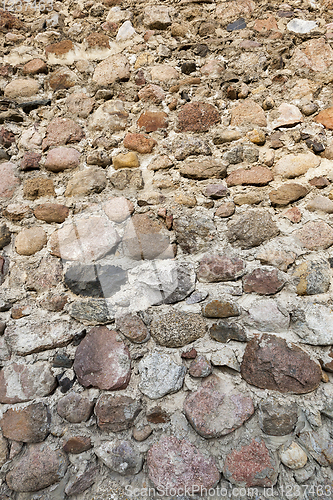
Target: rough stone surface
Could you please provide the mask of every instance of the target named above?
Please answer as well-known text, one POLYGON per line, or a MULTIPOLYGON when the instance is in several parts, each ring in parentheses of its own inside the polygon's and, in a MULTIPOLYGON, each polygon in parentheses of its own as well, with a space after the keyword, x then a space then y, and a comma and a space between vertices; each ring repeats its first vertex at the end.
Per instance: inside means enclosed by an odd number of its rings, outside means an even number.
POLYGON ((287 205, 292 202, 296 201, 302 198, 308 194, 309 190, 306 186, 294 183, 289 183, 283 185, 277 189, 270 192, 269 197, 273 206, 283 206, 287 205))
POLYGON ((287 435, 292 433, 296 425, 298 417, 297 406, 295 403, 280 403, 273 399, 261 403, 259 410, 259 423, 262 430, 266 435, 281 436, 287 435))
POLYGON ((3 199, 11 198, 20 183, 20 181, 16 174, 16 165, 10 162, 0 163, 0 170, 1 174, 0 181, 0 198, 3 199))
POLYGON ((259 246, 259 245, 277 235, 278 235, 279 231, 269 212, 264 210, 249 211, 232 221, 229 227, 227 235, 230 242, 231 243, 244 249, 259 246))
POLYGON ((53 148, 54 149, 49 150, 44 166, 48 170, 54 172, 60 172, 66 169, 76 168, 79 164, 80 154, 76 149, 72 148, 63 147, 53 148))
POLYGON ((107 183, 107 179, 105 174, 100 168, 96 167, 89 167, 82 171, 76 172, 68 184, 65 192, 65 196, 69 197, 76 196, 84 196, 89 195, 95 193, 99 193, 105 188, 107 183))
POLYGON ((325 249, 329 247, 333 244, 333 230, 331 226, 325 222, 321 220, 316 220, 308 222, 300 229, 295 232, 295 239, 304 247, 311 250, 325 249))
POLYGON ((71 423, 78 423, 87 421, 91 415, 93 410, 93 402, 90 401, 88 397, 72 392, 65 396, 60 399, 57 405, 57 411, 60 416, 66 420, 71 423))
POLYGON ((104 298, 102 297, 109 297, 118 292, 127 281, 127 272, 119 267, 110 265, 92 264, 85 265, 85 264, 78 263, 68 267, 64 275, 64 283, 74 294, 83 296, 104 298))
POLYGON ((111 221, 118 223, 123 222, 130 217, 134 211, 134 207, 132 202, 124 197, 114 197, 107 200, 103 206, 104 211, 111 221))
POLYGON ((248 99, 231 110, 231 119, 230 126, 241 126, 246 124, 250 124, 257 125, 261 127, 266 127, 267 123, 266 117, 264 112, 260 105, 259 105, 252 100, 248 99))
POLYGON ((249 274, 243 277, 243 291, 246 293, 250 293, 254 292, 260 295, 271 295, 276 293, 280 291, 283 287, 285 283, 285 279, 282 278, 276 270, 267 270, 259 268, 253 271, 249 274))
POLYGON ((327 292, 330 286, 331 277, 331 273, 329 263, 326 261, 320 261, 316 262, 305 262, 297 266, 293 274, 297 278, 299 278, 297 286, 297 295, 312 295, 327 292))
POLYGON ((143 464, 143 459, 141 455, 130 441, 116 441, 114 442, 106 442, 94 449, 95 453, 108 468, 117 473, 123 476, 131 476, 139 473, 143 464))
POLYGON ((285 178, 294 178, 304 174, 311 168, 315 168, 319 165, 321 160, 317 156, 312 153, 303 153, 297 155, 289 154, 283 157, 278 161, 274 167, 274 172, 276 175, 280 175, 285 178))
POLYGON ((186 368, 174 362, 170 356, 166 354, 161 354, 157 352, 154 352, 144 357, 142 361, 139 364, 139 372, 141 376, 141 380, 139 384, 139 388, 143 394, 153 400, 161 398, 167 394, 174 393, 180 390, 182 387, 186 371, 186 368))
POLYGON ((123 431, 132 427, 136 418, 140 412, 142 407, 141 406, 140 400, 134 399, 130 397, 116 394, 105 394, 100 396, 95 407, 95 412, 97 419, 97 424, 101 430, 113 432, 118 432, 123 431))
POLYGON ((116 327, 124 336, 130 340, 135 343, 141 343, 145 342, 149 339, 150 335, 146 325, 140 317, 135 315, 131 315, 127 314, 116 319, 116 327))
POLYGON ((84 137, 84 133, 81 127, 76 123, 72 120, 67 118, 54 118, 50 123, 47 128, 47 133, 42 145, 43 150, 47 149, 51 146, 58 146, 81 141, 84 137))
POLYGON ((152 336, 159 345, 170 347, 181 347, 198 339, 199 338, 204 336, 206 329, 205 321, 197 314, 181 312, 174 309, 168 309, 160 312, 156 312, 150 327, 151 333, 152 336))
POLYGON ((301 469, 306 465, 307 461, 307 456, 303 449, 294 441, 290 445, 290 446, 280 451, 279 455, 282 463, 289 468, 294 470, 301 469))
POLYGON ((106 390, 125 389, 130 381, 131 371, 130 357, 128 349, 120 339, 118 340, 117 333, 105 327, 97 327, 92 329, 82 341, 76 351, 74 363, 74 369, 80 383, 85 387, 91 386, 106 390))
POLYGON ((118 81, 128 80, 130 76, 130 67, 129 63, 127 59, 124 55, 119 54, 115 54, 110 56, 96 66, 93 77, 93 81, 100 86, 106 86, 118 81))
POLYGON ((235 257, 231 258, 225 255, 206 255, 201 260, 197 275, 199 280, 205 282, 221 282, 234 280, 242 276, 245 272, 245 267, 244 262, 242 259, 235 257))
POLYGON ((218 111, 215 107, 210 104, 197 102, 195 103, 189 103, 185 104, 181 110, 178 115, 178 127, 181 132, 204 132, 208 130, 212 126, 220 122, 220 115, 218 111))
POLYGON ((36 207, 34 211, 34 215, 38 220, 42 220, 48 223, 56 222, 57 223, 61 223, 65 221, 69 214, 69 209, 65 205, 57 204, 53 204, 41 204, 36 207))
POLYGON ((300 302, 292 312, 292 326, 294 330, 304 342, 314 345, 331 345, 333 337, 333 332, 332 309, 321 304, 310 303, 306 305, 300 302))
MULTIPOLYGON (((189 160, 181 164, 179 168, 181 175, 188 178, 193 179, 200 180, 214 178, 218 178, 223 179, 226 175, 227 171, 227 167, 224 163, 220 161, 215 159, 207 160, 204 159, 199 161, 195 160, 189 160)), ((183 155, 181 156, 181 158, 179 154, 177 159, 184 159, 183 155)), ((191 150, 190 153, 194 154, 191 150)))
POLYGON ((9 439, 16 441, 28 443, 37 443, 44 440, 48 435, 50 428, 50 414, 47 407, 42 403, 34 403, 22 409, 8 409, 4 414, 0 422, 1 428, 4 436, 9 439))
POLYGON ((180 217, 174 220, 173 225, 177 238, 177 241, 184 253, 189 254, 207 250, 207 242, 211 241, 216 230, 212 221, 206 217, 198 216, 195 218, 180 217))
POLYGON ((285 340, 276 336, 267 334, 263 334, 260 338, 255 338, 248 343, 246 348, 241 367, 242 377, 249 383, 258 387, 274 390, 284 393, 302 394, 313 391, 319 386, 321 379, 321 370, 319 365, 312 360, 307 353, 294 344, 288 345, 285 340))
POLYGON ((240 309, 237 304, 229 300, 212 300, 205 305, 202 309, 202 313, 204 317, 211 318, 223 318, 236 316, 240 316, 240 309))
POLYGON ((271 171, 266 167, 256 166, 249 169, 241 169, 235 170, 226 178, 226 182, 229 187, 239 185, 250 185, 263 186, 267 184, 272 181, 274 177, 271 171))

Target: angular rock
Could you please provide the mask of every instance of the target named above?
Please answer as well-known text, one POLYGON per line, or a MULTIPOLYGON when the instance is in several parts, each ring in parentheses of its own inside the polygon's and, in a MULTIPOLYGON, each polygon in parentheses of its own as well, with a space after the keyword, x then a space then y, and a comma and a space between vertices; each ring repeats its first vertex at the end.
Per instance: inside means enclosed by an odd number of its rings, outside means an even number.
POLYGON ((53 179, 49 179, 40 177, 26 180, 23 187, 23 194, 24 198, 26 198, 30 200, 34 200, 41 197, 48 196, 55 196, 54 184, 52 180, 53 179))
POLYGON ((223 25, 225 25, 232 21, 236 19, 241 15, 247 17, 253 12, 256 6, 255 2, 251 0, 233 0, 226 5, 224 4, 220 4, 217 6, 216 13, 219 20, 223 25))
POLYGON ((302 228, 294 232, 295 238, 302 246, 310 250, 314 250, 325 249, 329 247, 333 244, 333 230, 331 226, 325 222, 321 220, 317 220, 308 222, 302 226, 302 228))
POLYGON ((102 444, 97 448, 93 449, 95 453, 108 468, 117 473, 123 476, 132 476, 139 473, 142 468, 143 462, 142 454, 136 449, 131 441, 126 441, 122 441, 106 442, 102 444))
POLYGON ((8 228, 6 224, 1 224, 0 227, 0 248, 1 250, 11 242, 11 233, 8 228))
POLYGON ((48 396, 56 388, 56 380, 51 372, 50 365, 46 362, 42 361, 38 361, 31 365, 26 365, 17 363, 13 363, 3 368, 0 372, 0 402, 6 404, 13 404, 28 401, 40 397, 48 396))
POLYGON ((245 329, 240 325, 236 323, 231 323, 225 320, 217 323, 213 324, 210 328, 209 332, 211 337, 215 340, 222 343, 226 343, 230 340, 234 340, 243 342, 247 340, 245 329))
POLYGON ((84 170, 75 173, 68 183, 65 193, 65 197, 76 196, 84 196, 89 195, 93 193, 99 193, 105 188, 107 184, 107 180, 106 175, 100 168, 96 167, 89 167, 84 170))
POLYGON ((296 425, 298 418, 298 411, 297 406, 294 402, 284 403, 280 403, 273 399, 261 402, 259 409, 259 423, 260 427, 265 434, 276 436, 284 436, 292 433, 296 425))
POLYGON ((330 287, 331 275, 330 266, 328 262, 323 260, 321 261, 305 262, 297 266, 293 274, 294 277, 299 278, 296 291, 298 295, 312 295, 320 293, 326 293, 330 287))
POLYGON ((28 290, 34 290, 38 292, 38 293, 46 291, 52 288, 57 286, 62 280, 62 267, 61 263, 58 259, 48 255, 42 258, 38 265, 32 265, 26 267, 26 283, 28 290))
POLYGON ((311 430, 304 430, 300 433, 299 438, 301 443, 308 450, 310 454, 321 466, 326 467, 332 466, 333 462, 333 444, 329 434, 328 430, 324 428, 320 428, 318 432, 311 430))
POLYGON ((202 312, 203 316, 210 318, 223 318, 236 316, 240 316, 240 309, 236 303, 226 300, 213 300, 209 302, 204 306, 203 305, 202 312))
POLYGON ((294 201, 296 201, 305 196, 309 193, 309 189, 305 186, 299 184, 293 183, 286 183, 281 186, 275 190, 274 190, 269 193, 269 197, 273 206, 284 206, 294 201))
POLYGON ((289 446, 282 449, 279 454, 281 461, 284 465, 290 469, 295 470, 302 469, 306 464, 308 459, 306 454, 302 448, 294 441, 289 446))
POLYGON ((66 100, 67 109, 70 114, 82 118, 87 118, 91 112, 94 106, 94 99, 90 98, 84 93, 75 93, 69 95, 66 100))
POLYGON ((119 236, 109 219, 105 217, 93 216, 86 219, 78 219, 73 223, 69 223, 65 225, 60 229, 52 233, 49 241, 51 254, 66 260, 80 261, 85 263, 100 259, 113 250, 119 242, 119 236))
POLYGON ((120 432, 128 429, 133 426, 136 418, 142 409, 142 407, 140 399, 134 399, 128 396, 116 394, 102 394, 97 401, 95 408, 95 412, 97 419, 97 425, 101 430, 111 432, 120 432))
POLYGON ((65 453, 78 454, 82 453, 85 451, 87 451, 92 448, 91 440, 89 437, 81 436, 74 436, 76 437, 71 437, 65 442, 63 446, 63 450, 65 453))
POLYGON ((235 170, 226 178, 226 182, 229 187, 239 185, 251 185, 262 186, 266 185, 274 179, 274 176, 269 168, 260 166, 256 166, 249 169, 241 169, 235 170))
POLYGON ((89 398, 77 393, 71 392, 65 396, 60 399, 57 404, 57 412, 60 416, 66 420, 71 423, 78 423, 87 421, 90 417, 93 410, 94 404, 89 398))
POLYGON ((197 275, 198 280, 202 282, 212 282, 210 283, 219 282, 232 281, 244 275, 245 271, 245 265, 243 260, 237 257, 229 257, 225 255, 211 255, 207 254, 201 259, 199 269, 197 275))
POLYGON ((42 155, 38 153, 32 152, 27 152, 29 153, 25 153, 23 159, 21 160, 20 167, 21 170, 24 171, 36 170, 40 168, 40 162, 42 155))
POLYGON ((292 312, 291 317, 292 322, 291 325, 293 329, 302 340, 302 342, 314 345, 331 345, 333 341, 333 324, 332 309, 321 304, 310 303, 304 304, 300 301, 292 312))
POLYGON ((57 204, 41 204, 36 207, 34 211, 34 215, 38 220, 42 220, 48 223, 54 223, 52 222, 60 223, 64 222, 67 217, 68 217, 69 213, 69 209, 65 205, 57 204))
POLYGON ((206 103, 198 102, 193 103, 186 103, 178 114, 178 127, 181 132, 205 132, 209 130, 213 125, 219 123, 221 119, 218 110, 213 105, 206 103))
POLYGON ((266 264, 271 265, 276 267, 282 271, 286 271, 290 265, 294 263, 296 256, 295 252, 290 252, 282 250, 275 249, 271 247, 267 247, 262 249, 256 256, 257 260, 258 258, 262 264, 266 264))
POLYGON ((28 74, 33 75, 41 73, 47 73, 47 67, 46 63, 42 60, 37 58, 38 59, 33 59, 28 62, 24 65, 22 71, 24 75, 28 74))
POLYGON ((246 100, 231 110, 231 120, 230 125, 236 127, 244 125, 249 124, 257 125, 261 127, 267 127, 267 122, 265 114, 261 106, 256 103, 250 99, 246 99, 246 100))
POLYGON ((333 61, 333 51, 329 44, 325 42, 325 37, 315 38, 306 41, 300 45, 298 45, 295 49, 291 62, 299 68, 305 67, 317 72, 321 72, 327 70, 333 61))
POLYGON ((213 353, 212 354, 211 358, 211 362, 213 366, 223 367, 225 366, 232 369, 233 370, 240 372, 240 365, 236 357, 234 350, 226 346, 224 346, 222 350, 217 351, 213 353))
POLYGON ((43 317, 39 320, 35 318, 24 317, 16 320, 13 324, 7 326, 5 334, 6 341, 12 352, 22 356, 36 352, 40 352, 49 349, 66 345, 71 341, 75 334, 75 330, 73 326, 70 322, 62 320, 57 320, 49 321, 43 317))
POLYGON ((279 234, 279 231, 269 212, 264 210, 248 210, 247 212, 240 215, 230 223, 227 235, 230 243, 240 246, 242 249, 246 249, 258 246, 264 242, 279 234))
POLYGON ((145 8, 144 15, 144 19, 143 21, 145 26, 146 26, 150 29, 164 30, 171 24, 171 20, 169 15, 170 11, 169 7, 165 5, 153 5, 145 8))
POLYGON ((229 194, 229 190, 221 183, 222 184, 213 184, 206 186, 206 187, 203 191, 204 196, 209 197, 213 199, 219 199, 224 197, 228 195, 229 194))
POLYGON ((302 153, 297 155, 291 154, 286 155, 279 160, 274 167, 274 171, 275 175, 280 175, 285 178, 292 178, 297 177, 306 173, 310 168, 314 168, 320 165, 321 159, 312 153, 302 153))
POLYGON ((189 394, 186 398, 184 404, 184 411, 187 418, 198 434, 207 439, 212 438, 218 438, 232 432, 243 424, 254 412, 253 402, 249 396, 245 396, 229 383, 216 375, 212 375, 207 380, 203 382, 198 390, 189 394))
POLYGON ((290 104, 286 103, 282 103, 277 110, 270 113, 270 121, 271 121, 270 125, 273 130, 282 127, 292 127, 303 121, 303 117, 301 112, 297 106, 290 104))
POLYGON ((141 379, 138 386, 140 390, 144 395, 153 400, 161 398, 168 394, 174 393, 178 391, 182 388, 186 371, 186 367, 176 364, 169 355, 160 353, 155 351, 145 356, 140 362, 138 366, 139 372, 141 379))
POLYGON ((189 218, 183 216, 173 220, 173 227, 177 237, 177 241, 184 253, 188 254, 198 252, 207 248, 207 242, 212 240, 216 230, 214 224, 211 219, 201 216, 193 217, 189 218))
POLYGON ((49 150, 44 166, 46 169, 55 173, 64 171, 65 169, 69 169, 76 168, 79 164, 81 154, 75 148, 61 147, 57 147, 49 150))
POLYGON ((124 55, 120 54, 114 54, 105 59, 96 66, 93 77, 93 81, 100 86, 107 86, 117 81, 122 81, 130 79, 130 64, 128 60, 124 55))
POLYGON ((16 236, 15 243, 15 247, 18 254, 28 256, 32 255, 39 251, 46 245, 47 241, 47 237, 45 231, 40 227, 33 227, 29 229, 24 229, 16 236))
POLYGON ((124 109, 124 105, 122 101, 115 101, 111 100, 105 102, 100 106, 97 109, 93 114, 90 121, 90 127, 92 130, 101 131, 108 130, 112 132, 125 129, 127 126, 129 113, 124 109))
POLYGON ((156 112, 152 111, 145 111, 139 118, 137 122, 138 127, 145 128, 146 132, 153 132, 159 129, 166 129, 168 126, 168 116, 165 112, 159 111, 156 112))
POLYGON ((131 133, 127 133, 124 139, 123 143, 124 147, 131 150, 136 151, 141 154, 151 153, 154 147, 158 143, 155 140, 143 134, 131 133))
POLYGON ((125 389, 129 382, 131 374, 131 367, 129 351, 125 344, 119 340, 116 332, 101 326, 92 329, 81 342, 76 351, 74 363, 74 370, 78 378, 79 383, 85 387, 91 386, 106 390, 125 389))
POLYGON ((1 467, 6 463, 8 455, 8 443, 6 439, 4 438, 2 434, 0 434, 0 467, 1 467))
POLYGON ((276 390, 282 393, 304 394, 313 391, 319 386, 321 379, 321 370, 319 365, 311 359, 307 353, 294 344, 288 343, 283 339, 273 335, 266 334, 262 334, 261 338, 255 338, 248 343, 244 355, 241 367, 241 373, 243 378, 250 384, 265 389, 276 390))
MULTIPOLYGON (((187 136, 185 139, 182 134, 182 138, 178 137, 172 142, 172 147, 174 150, 175 159, 179 160, 184 160, 190 156, 194 156, 203 155, 208 156, 212 154, 212 151, 208 142, 201 139, 197 137, 191 136, 187 136)), ((202 162, 206 162, 206 169, 210 168, 213 170, 214 164, 217 168, 218 162, 214 159, 209 161, 201 160, 202 162)), ((200 172, 200 160, 195 162, 197 170, 200 172)), ((181 163, 180 168, 182 174, 183 165, 181 163)), ((205 170, 204 166, 201 170, 203 171, 205 170)), ((186 167, 184 164, 184 168, 186 171, 186 167)), ((214 176, 214 171, 211 175, 214 176)), ((193 164, 194 167, 194 161, 193 164)))
POLYGON ((220 479, 220 474, 212 457, 208 457, 203 455, 198 448, 185 439, 180 440, 173 436, 164 436, 149 449, 147 456, 148 475, 153 484, 156 488, 173 489, 180 490, 196 488, 214 488, 220 479))
POLYGON ((200 314, 182 312, 175 309, 160 309, 155 312, 152 322, 150 326, 151 334, 155 341, 160 345, 173 348, 177 347, 181 347, 194 341, 204 336, 206 332, 206 325, 200 314))
POLYGON ((310 21, 299 19, 293 19, 287 24, 287 28, 288 30, 296 33, 305 34, 309 32, 317 27, 317 23, 314 21, 310 21))
POLYGON ((233 484, 243 487, 252 487, 256 486, 265 487, 271 487, 276 483, 278 474, 278 465, 266 446, 265 441, 258 437, 253 439, 250 443, 243 446, 239 446, 227 455, 224 465, 223 473, 225 478, 233 484))
POLYGON ((52 73, 47 80, 47 84, 50 89, 54 91, 69 89, 73 87, 78 84, 79 84, 79 80, 76 74, 68 68, 64 67, 60 67, 60 68, 52 73))
POLYGON ((131 216, 134 211, 134 206, 132 202, 124 197, 111 197, 108 201, 104 203, 103 208, 104 211, 110 220, 114 222, 119 223, 123 222, 131 216))
POLYGON ((81 127, 72 120, 67 118, 55 117, 49 124, 47 128, 46 135, 42 143, 42 148, 45 152, 50 146, 58 146, 67 144, 72 143, 80 142, 85 136, 85 135, 81 127))
POLYGON ((123 284, 127 283, 127 272, 119 267, 106 264, 105 265, 97 264, 72 264, 66 271, 64 275, 64 280, 65 284, 74 294, 89 297, 109 297, 118 292, 123 284))
POLYGON ((147 102, 151 101, 155 104, 160 104, 165 98, 165 94, 163 90, 160 86, 152 84, 149 84, 141 89, 138 93, 138 95, 139 99, 143 102, 147 102))
POLYGON ((180 165, 179 170, 182 176, 192 179, 199 180, 214 178, 218 178, 222 179, 226 176, 227 172, 227 167, 222 161, 215 159, 209 160, 189 160, 185 162, 180 165))
POLYGON ((246 324, 260 331, 269 332, 274 332, 288 329, 290 321, 289 315, 282 313, 273 299, 261 299, 252 303, 248 311, 248 317, 244 317, 246 324))
POLYGON ((117 170, 123 168, 136 168, 140 165, 138 157, 136 153, 130 152, 126 154, 119 154, 116 156, 112 158, 112 160, 113 168, 117 170))
POLYGON ((195 360, 191 362, 189 369, 189 374, 193 377, 197 377, 204 378, 209 376, 212 372, 212 367, 210 363, 206 358, 206 357, 202 355, 198 355, 195 360))
POLYGON ((66 496, 72 496, 81 494, 89 488, 95 483, 98 472, 98 467, 93 464, 89 464, 83 473, 77 473, 68 483, 65 489, 66 496))
POLYGON ((260 295, 271 295, 276 293, 280 291, 283 287, 285 283, 285 279, 275 270, 270 270, 258 268, 253 271, 249 274, 243 277, 243 291, 246 293, 256 293, 260 295))
POLYGON ((150 260, 156 258, 173 258, 174 254, 170 241, 169 236, 160 222, 149 215, 149 213, 143 214, 134 214, 126 225, 122 241, 124 254, 128 257, 135 260, 150 260))
POLYGON ((105 299, 94 299, 92 298, 87 300, 78 300, 74 302, 70 305, 69 312, 70 316, 86 325, 93 325, 106 324, 112 322, 115 318, 115 312, 105 299))
POLYGON ((0 164, 0 199, 6 199, 12 197, 17 187, 19 186, 20 182, 19 178, 16 175, 17 172, 15 164, 9 162, 5 162, 0 164))
POLYGON ((42 403, 34 403, 24 408, 10 408, 4 413, 0 423, 3 434, 6 438, 16 441, 27 443, 37 443, 43 441, 47 436, 49 434, 51 417, 47 407, 42 403))
POLYGON ((6 481, 9 488, 17 492, 32 492, 40 490, 59 482, 64 476, 67 470, 68 462, 66 455, 60 450, 53 450, 48 446, 41 444, 35 444, 27 448, 24 453, 16 463, 11 471, 6 474, 6 481))

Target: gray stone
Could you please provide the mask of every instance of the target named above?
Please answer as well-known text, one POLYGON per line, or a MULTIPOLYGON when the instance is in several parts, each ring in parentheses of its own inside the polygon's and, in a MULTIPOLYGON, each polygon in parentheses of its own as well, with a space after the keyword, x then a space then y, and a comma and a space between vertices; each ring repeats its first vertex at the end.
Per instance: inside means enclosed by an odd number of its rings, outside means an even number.
POLYGON ((181 347, 192 342, 205 335, 206 331, 206 325, 201 315, 197 314, 178 311, 175 309, 165 309, 156 310, 151 325, 151 335, 158 344, 168 347, 181 347))
POLYGON ((217 324, 213 324, 210 328, 209 332, 211 337, 215 340, 219 342, 225 343, 229 341, 229 340, 233 340, 245 342, 247 339, 246 333, 244 327, 236 323, 232 323, 225 320, 220 320, 217 324))
POLYGON ((107 467, 123 476, 128 476, 138 474, 142 468, 143 462, 143 458, 140 452, 135 447, 132 442, 123 440, 124 441, 110 441, 106 442, 94 449, 95 453, 107 467))
POLYGON ((78 473, 73 477, 69 481, 65 489, 65 492, 67 496, 79 495, 85 491, 95 483, 96 477, 98 473, 98 468, 95 464, 90 464, 83 473, 78 473))
POLYGON ((70 305, 69 314, 75 319, 85 324, 92 325, 105 324, 111 321, 115 318, 115 312, 106 300, 100 299, 89 299, 85 300, 79 300, 74 302, 70 305))
POLYGON ((329 263, 323 260, 318 261, 308 261, 296 266, 293 276, 298 279, 297 290, 298 295, 313 295, 327 292, 330 286, 331 278, 331 271, 329 263))
POLYGON ((119 267, 110 265, 92 264, 88 265, 82 264, 74 264, 67 269, 64 276, 64 282, 72 292, 78 295, 103 298, 101 297, 109 297, 118 292, 127 281, 127 272, 119 267))
POLYGON ((87 421, 91 414, 94 406, 93 402, 86 397, 81 394, 71 392, 59 400, 57 406, 57 411, 60 416, 66 420, 71 423, 78 423, 87 421))
POLYGON ((0 250, 1 250, 11 242, 11 234, 6 224, 1 224, 0 227, 0 250))
POLYGON ((304 34, 308 33, 319 26, 317 24, 315 21, 309 21, 301 19, 293 18, 287 25, 287 29, 295 33, 304 34))
POLYGON ((207 248, 207 243, 212 240, 212 239, 215 234, 215 226, 212 220, 201 216, 197 216, 193 217, 180 217, 175 219, 173 225, 177 237, 177 241, 184 253, 190 254, 191 253, 195 253, 207 248))
POLYGON ((333 345, 333 313, 332 309, 321 304, 309 303, 305 304, 300 301, 297 304, 291 315, 291 325, 293 330, 300 338, 301 342, 313 345, 333 345))
POLYGON ((186 304, 194 304, 199 303, 206 299, 208 295, 208 292, 200 292, 194 291, 186 300, 186 304))
POLYGON ((173 143, 172 147, 175 152, 175 158, 178 160, 184 160, 189 156, 199 155, 203 155, 207 156, 212 154, 212 152, 208 142, 202 140, 197 137, 187 136, 186 139, 176 139, 173 143))
POLYGON ((248 316, 244 318, 244 322, 248 325, 264 332, 279 332, 288 329, 290 321, 289 315, 286 314, 280 311, 276 302, 274 299, 261 299, 263 300, 258 300, 252 303, 248 310, 248 316))
POLYGON ((233 219, 229 226, 227 235, 230 243, 235 244, 243 249, 247 249, 261 245, 264 242, 279 234, 279 230, 274 221, 273 221, 269 212, 264 210, 249 210, 233 219))
POLYGON ((298 417, 297 404, 292 402, 288 403, 281 403, 275 400, 261 402, 259 409, 259 423, 260 427, 265 434, 276 436, 283 436, 292 433, 296 425, 298 417))
POLYGON ((309 430, 304 430, 300 433, 299 438, 302 445, 308 450, 311 455, 321 466, 326 467, 332 467, 333 463, 333 443, 330 435, 327 429, 323 427, 317 431, 309 430))
POLYGON ((141 380, 139 384, 139 388, 143 394, 153 400, 161 398, 167 394, 174 393, 180 390, 182 387, 186 371, 186 367, 176 364, 169 355, 160 353, 156 351, 145 356, 139 363, 139 372, 141 376, 141 380))

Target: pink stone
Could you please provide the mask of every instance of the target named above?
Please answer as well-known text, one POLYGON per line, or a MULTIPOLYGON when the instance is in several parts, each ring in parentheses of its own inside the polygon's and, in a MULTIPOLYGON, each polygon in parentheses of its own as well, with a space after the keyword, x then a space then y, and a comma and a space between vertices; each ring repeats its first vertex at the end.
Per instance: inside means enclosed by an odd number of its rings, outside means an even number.
POLYGON ((76 149, 67 147, 59 147, 49 150, 44 166, 48 170, 54 172, 61 172, 67 169, 76 168, 79 164, 81 154, 76 149))
POLYGON ((11 198, 15 190, 20 183, 19 179, 16 175, 16 167, 13 163, 9 162, 4 163, 0 164, 0 198, 11 198))

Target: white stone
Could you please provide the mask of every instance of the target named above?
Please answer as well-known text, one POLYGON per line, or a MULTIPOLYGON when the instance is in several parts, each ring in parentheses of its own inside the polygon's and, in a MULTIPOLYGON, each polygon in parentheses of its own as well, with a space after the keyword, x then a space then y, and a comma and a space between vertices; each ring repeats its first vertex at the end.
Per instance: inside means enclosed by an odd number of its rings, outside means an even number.
POLYGON ((186 367, 176 364, 169 355, 160 353, 156 351, 145 356, 140 362, 138 368, 141 376, 141 380, 139 384, 139 388, 143 394, 153 400, 161 398, 167 394, 174 393, 180 390, 183 384, 186 371, 186 367))
POLYGON ((129 20, 126 20, 119 29, 117 34, 116 39, 117 42, 124 41, 129 39, 136 34, 136 32, 131 23, 129 20))
POLYGON ((297 33, 304 34, 309 33, 309 32, 317 27, 317 23, 314 21, 310 21, 299 19, 295 18, 297 19, 292 19, 287 25, 287 29, 290 31, 297 33))
POLYGON ((232 369, 239 372, 240 370, 240 365, 233 350, 227 346, 223 346, 223 348, 222 349, 218 351, 213 353, 211 357, 211 363, 215 366, 227 366, 232 369))
POLYGON ((291 469, 296 470, 294 469, 299 469, 305 466, 307 462, 307 455, 303 450, 294 440, 288 448, 284 450, 282 449, 279 454, 281 459, 282 463, 291 469))
POLYGON ((260 299, 251 304, 248 313, 248 317, 244 318, 245 323, 261 331, 268 332, 276 332, 288 329, 290 321, 289 315, 284 315, 279 309, 274 299, 260 299))
POLYGON ((116 23, 120 23, 132 18, 133 16, 132 12, 128 10, 122 10, 120 7, 116 6, 111 8, 107 16, 106 21, 116 23))
POLYGON ((313 345, 333 345, 333 310, 330 308, 320 304, 308 303, 307 304, 299 301, 292 315, 292 328, 302 340, 300 341, 313 345))
POLYGON ((93 114, 90 121, 90 128, 97 131, 106 129, 112 132, 125 129, 128 123, 128 114, 125 110, 122 101, 107 101, 97 108, 97 110, 93 114))

